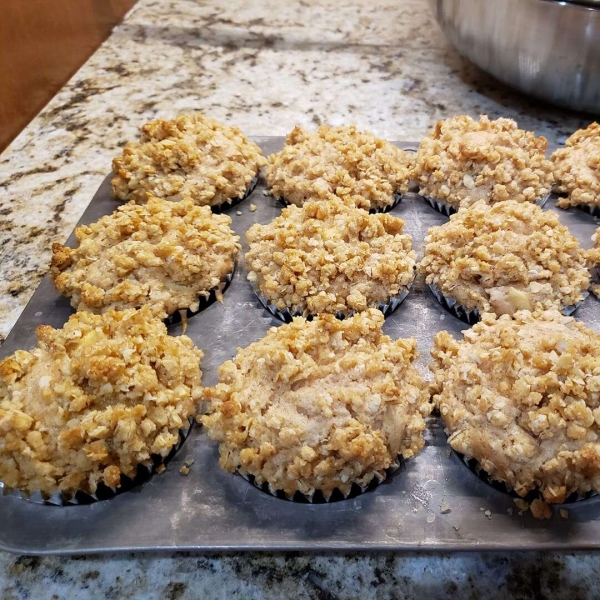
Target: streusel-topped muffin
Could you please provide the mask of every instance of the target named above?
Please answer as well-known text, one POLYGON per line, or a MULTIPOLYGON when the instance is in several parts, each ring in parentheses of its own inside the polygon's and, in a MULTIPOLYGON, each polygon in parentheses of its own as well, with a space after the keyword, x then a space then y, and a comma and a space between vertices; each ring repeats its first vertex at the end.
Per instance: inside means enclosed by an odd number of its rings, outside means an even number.
POLYGON ((438 122, 434 130, 422 140, 415 158, 413 176, 420 186, 420 194, 442 202, 453 207, 469 206, 480 199, 490 204, 511 199, 520 202, 534 202, 542 198, 551 190, 553 179, 551 163, 545 159, 547 140, 543 137, 536 138, 534 133, 519 129, 513 120, 504 118, 491 120, 483 114, 477 122, 468 116, 459 116, 438 122))
POLYGON ((38 491, 47 496, 59 491, 69 494, 79 490, 94 494, 100 481, 111 487, 120 486, 121 475, 135 476, 137 466, 154 454, 166 457, 179 439, 179 430, 189 427, 189 418, 194 415, 200 394, 201 374, 199 364, 203 354, 187 336, 168 336, 165 325, 145 308, 140 310, 111 311, 101 316, 83 312, 73 314, 61 330, 42 325, 37 329, 38 347, 31 351, 19 351, 0 362, 0 480, 4 485, 30 493, 38 491))
POLYGON ((257 145, 249 141, 239 129, 221 124, 215 120, 197 113, 188 115, 181 115, 171 120, 156 119, 144 125, 141 130, 142 134, 139 142, 128 142, 121 155, 113 160, 114 177, 112 183, 115 196, 122 200, 134 200, 139 203, 146 202, 150 196, 172 201, 190 201, 198 205, 219 206, 226 202, 245 195, 253 179, 266 161, 257 145))
POLYGON ((269 157, 266 172, 266 179, 271 188, 273 195, 300 207, 306 200, 329 200, 332 194, 351 204, 363 209, 383 210, 393 205, 397 199, 395 195, 407 192, 411 171, 408 154, 392 144, 369 133, 357 131, 355 127, 332 127, 324 125, 315 132, 304 131, 298 126, 287 136, 285 145, 282 151, 269 157))
POLYGON ((537 310, 571 307, 582 301, 591 279, 587 266, 588 255, 580 246, 578 240, 560 222, 555 212, 543 210, 535 204, 508 201, 489 206, 482 199, 470 207, 459 210, 447 223, 430 229, 425 239, 425 252, 419 268, 426 277, 426 283, 435 285, 444 296, 455 298, 458 303, 469 310, 478 309, 480 313, 511 314, 520 309, 537 310))
POLYGON ((538 489, 547 503, 562 503, 573 493, 584 494, 592 490, 600 491, 600 336, 583 324, 554 310, 534 314, 522 310, 511 317, 486 314, 481 322, 464 332, 464 340, 458 342, 446 331, 436 334, 433 350, 434 399, 445 425, 449 444, 453 449, 469 458, 473 457, 491 478, 505 483, 519 495, 524 496, 531 490, 538 489))
POLYGON ((198 310, 199 297, 207 297, 213 289, 219 292, 225 286, 225 277, 233 271, 239 248, 239 239, 230 228, 231 217, 213 214, 210 207, 195 206, 191 201, 177 203, 152 198, 142 206, 131 202, 121 206, 114 212, 87 226, 80 226, 75 230, 78 246, 74 249, 54 243, 51 271, 57 290, 70 298, 73 308, 99 313, 111 309, 121 309, 148 305, 155 315, 166 316, 183 309, 198 310))
POLYGON ((258 484, 268 483, 271 491, 280 490, 290 496, 297 492, 309 496, 319 489, 327 499, 335 489, 348 493, 354 482, 364 485, 393 465, 398 455, 408 458, 416 455, 423 447, 424 418, 431 410, 427 386, 411 363, 417 355, 415 339, 393 340, 382 333, 383 316, 378 310, 372 309, 342 321, 331 315, 322 315, 310 322, 298 317, 292 323, 268 330, 264 338, 237 352, 236 358, 221 365, 219 385, 203 390, 209 402, 208 414, 201 418, 209 436, 220 443, 220 464, 225 470, 254 476, 258 484))
POLYGON ((282 211, 282 215, 266 225, 255 224, 246 232, 250 247, 245 259, 249 270, 248 279, 256 285, 260 294, 280 310, 288 308, 292 314, 342 313, 346 314, 387 303, 391 298, 408 289, 414 278, 416 267, 416 254, 412 249, 411 237, 403 232, 404 221, 386 214, 370 214, 363 210, 347 205, 335 197, 326 202, 314 201, 305 203, 302 207, 290 206, 282 211))
POLYGON ((565 147, 557 150, 550 157, 554 167, 555 185, 555 191, 567 194, 566 198, 561 198, 557 205, 563 208, 579 205, 600 206, 600 124, 595 122, 590 125, 585 129, 578 130, 566 140, 565 147))

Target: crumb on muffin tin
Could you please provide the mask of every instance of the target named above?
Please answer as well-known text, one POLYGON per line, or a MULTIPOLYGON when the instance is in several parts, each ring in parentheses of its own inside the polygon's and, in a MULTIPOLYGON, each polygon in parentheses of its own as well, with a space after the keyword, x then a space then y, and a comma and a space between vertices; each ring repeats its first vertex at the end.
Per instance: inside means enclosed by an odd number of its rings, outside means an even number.
POLYGON ((563 198, 559 199, 557 206, 564 208, 580 205, 600 206, 600 123, 592 123, 585 129, 578 130, 566 140, 565 147, 557 149, 550 157, 554 168, 555 184, 554 188, 556 192, 568 194, 563 198))
POLYGON ((477 122, 468 116, 458 116, 438 122, 434 130, 422 140, 415 158, 412 176, 419 186, 419 194, 455 207, 468 206, 482 199, 488 204, 511 199, 520 202, 534 202, 541 199, 551 190, 553 178, 551 163, 545 159, 547 140, 543 137, 536 138, 534 133, 519 129, 513 120, 504 118, 491 120, 483 114, 477 122))
POLYGON ((203 354, 187 336, 168 336, 165 325, 146 308, 139 310, 111 311, 103 315, 81 312, 73 314, 61 330, 42 325, 37 328, 38 346, 32 351, 20 350, 0 362, 0 481, 6 486, 29 493, 38 491, 48 496, 58 491, 71 495, 79 490, 93 494, 101 482, 110 487, 119 487, 121 474, 134 478, 138 464, 149 460, 152 454, 166 457, 179 439, 179 430, 188 427, 199 400, 201 377, 199 364, 203 354))
POLYGON ((455 298, 458 304, 470 310, 500 314, 511 314, 520 309, 536 310, 574 306, 584 298, 583 293, 589 288, 590 274, 587 268, 588 253, 581 248, 577 239, 560 222, 556 213, 543 210, 537 205, 512 201, 501 202, 491 206, 480 200, 468 208, 461 209, 445 224, 430 228, 425 239, 424 256, 420 264, 420 272, 426 276, 426 283, 435 285, 443 295, 455 298))
POLYGON ((171 201, 191 200, 194 204, 218 206, 235 199, 243 197, 260 169, 266 162, 258 145, 249 141, 238 128, 224 125, 199 113, 181 115, 172 120, 157 119, 144 124, 140 141, 128 142, 121 155, 113 160, 114 177, 111 182, 115 196, 122 200, 134 200, 139 203, 145 202, 152 196, 171 201))
POLYGON ((281 215, 266 225, 255 224, 246 232, 250 247, 245 259, 249 270, 248 279, 257 286, 259 293, 279 310, 288 309, 306 316, 319 313, 348 314, 388 302, 390 298, 408 289, 414 278, 417 255, 412 249, 411 237, 403 232, 404 220, 385 214, 370 214, 365 211, 345 204, 335 197, 326 202, 317 201, 305 203, 302 207, 291 206, 283 210, 281 215))
POLYGON ((520 310, 513 317, 484 314, 481 322, 464 332, 464 339, 458 342, 446 330, 436 334, 431 354, 434 360, 430 368, 434 372, 433 398, 444 422, 450 446, 465 457, 474 459, 492 479, 504 482, 520 496, 537 489, 548 503, 562 503, 573 493, 581 495, 600 489, 600 336, 571 317, 565 317, 555 310, 535 313, 520 310))
POLYGON ((78 310, 101 312, 110 309, 121 309, 149 305, 155 315, 166 316, 183 309, 198 310, 199 296, 207 296, 224 285, 225 277, 233 271, 239 247, 239 239, 230 228, 231 220, 230 216, 213 214, 210 208, 197 206, 190 202, 175 203, 152 198, 142 206, 131 202, 119 207, 116 211, 87 226, 81 226, 76 229, 77 247, 73 249, 56 243, 52 249, 51 274, 58 292, 71 298, 71 305, 78 310))
POLYGON ((392 465, 399 454, 406 458, 414 457, 423 447, 424 418, 431 410, 427 386, 411 363, 417 356, 415 339, 393 340, 382 333, 383 315, 375 308, 342 321, 331 315, 320 315, 311 322, 299 317, 289 324, 270 329, 263 338, 238 352, 235 358, 220 367, 220 383, 204 390, 209 413, 201 418, 209 436, 220 443, 220 464, 226 471, 255 476, 257 485, 268 483, 271 490, 279 490, 291 497, 296 491, 308 496, 320 490, 327 499, 336 488, 346 495, 354 483, 366 485, 392 465))
POLYGON ((359 208, 380 210, 390 206, 396 201, 395 195, 407 192, 411 173, 410 160, 407 153, 392 144, 369 133, 357 131, 356 127, 332 127, 324 125, 315 132, 307 132, 296 126, 288 136, 283 151, 269 156, 265 175, 273 195, 300 207, 306 200, 328 200, 332 194, 359 208))

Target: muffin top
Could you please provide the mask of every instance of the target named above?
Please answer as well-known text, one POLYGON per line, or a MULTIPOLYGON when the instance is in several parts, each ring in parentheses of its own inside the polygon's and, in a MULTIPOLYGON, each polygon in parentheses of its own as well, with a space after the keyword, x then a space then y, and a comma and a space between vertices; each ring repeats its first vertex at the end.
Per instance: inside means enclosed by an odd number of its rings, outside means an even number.
POLYGON ((140 205, 130 202, 88 226, 81 226, 76 229, 77 247, 73 249, 56 243, 52 249, 51 274, 58 292, 69 297, 74 308, 98 313, 111 309, 133 308, 148 305, 155 315, 165 316, 184 309, 198 310, 199 296, 208 296, 211 290, 219 290, 224 284, 225 276, 232 272, 239 247, 238 238, 230 228, 231 218, 225 215, 214 215, 209 207, 199 207, 190 202, 173 203, 151 198, 146 204, 140 205))
POLYGON ((404 221, 386 214, 370 214, 366 211, 345 204, 335 197, 327 202, 313 201, 305 203, 302 207, 290 206, 282 211, 282 215, 266 225, 255 224, 246 232, 250 247, 245 259, 249 270, 248 280, 256 284, 261 294, 279 309, 287 308, 308 314, 362 311, 389 301, 390 297, 404 291, 414 278, 417 254, 412 250, 411 236, 403 233, 404 221))
POLYGON ((508 201, 489 206, 481 199, 470 207, 462 209, 443 225, 430 228, 425 239, 425 253, 419 268, 429 284, 435 284, 444 295, 455 298, 459 304, 471 310, 477 308, 481 312, 493 312, 497 314, 511 314, 520 309, 539 310, 572 306, 584 299, 583 293, 589 286, 590 274, 586 266, 588 254, 581 249, 577 240, 560 222, 555 212, 543 210, 534 204, 508 201))
POLYGON ((467 116, 459 116, 438 122, 434 130, 421 141, 415 160, 413 176, 420 186, 419 193, 456 207, 468 206, 481 199, 489 204, 510 199, 520 202, 534 202, 550 192, 553 180, 551 163, 545 159, 547 140, 543 137, 536 138, 534 133, 521 130, 513 120, 502 118, 492 121, 483 114, 478 122, 467 116))
POLYGON ((209 402, 208 414, 201 419, 210 437, 220 442, 220 464, 225 470, 254 475, 258 484, 267 482, 272 490, 283 490, 288 496, 297 491, 309 495, 320 489, 326 498, 337 488, 348 494, 353 482, 365 485, 394 463, 398 454, 406 458, 416 455, 424 445, 421 433, 425 427, 424 418, 431 410, 427 386, 411 364, 417 355, 415 339, 393 340, 382 334, 383 315, 375 308, 345 320, 338 320, 332 315, 322 315, 309 322, 302 318, 268 331, 264 338, 237 352, 237 356, 220 367, 220 382, 216 387, 203 390, 209 402))
POLYGON ((557 150, 550 157, 554 167, 555 191, 568 194, 566 198, 561 198, 558 203, 559 207, 565 208, 582 204, 600 206, 600 123, 593 123, 586 129, 581 129, 577 131, 566 140, 565 147, 557 150))
POLYGON ((100 315, 82 312, 73 314, 61 330, 44 325, 37 328, 38 346, 33 351, 19 351, 0 362, 0 480, 6 485, 29 493, 39 491, 48 496, 57 491, 72 493, 79 489, 93 494, 100 481, 111 487, 119 486, 121 474, 134 477, 138 463, 148 460, 151 454, 166 456, 179 439, 178 430, 189 426, 188 418, 194 414, 200 393, 201 375, 199 364, 203 354, 187 336, 169 336, 163 322, 153 318, 148 308, 139 310, 113 311, 100 315))
POLYGON ((514 317, 485 314, 481 323, 464 332, 464 340, 458 342, 446 331, 436 334, 433 350, 434 397, 449 435, 448 442, 454 450, 477 461, 492 478, 505 482, 521 496, 538 487, 547 502, 563 502, 573 491, 583 494, 593 489, 600 492, 600 336, 577 321, 553 310, 533 314, 528 311, 517 312, 514 317))
POLYGON ((410 165, 408 155, 392 144, 369 133, 357 131, 354 126, 335 128, 323 125, 314 133, 307 132, 296 126, 286 139, 286 143, 282 151, 269 157, 266 172, 266 178, 274 196, 279 197, 292 204, 300 206, 307 200, 329 200, 332 194, 359 208, 379 210, 394 204, 394 194, 407 193, 410 176, 410 165))
POLYGON ((152 196, 171 201, 190 201, 198 205, 218 206, 230 200, 244 196, 252 180, 266 161, 257 145, 249 141, 238 128, 223 125, 196 112, 189 115, 181 115, 172 120, 156 119, 142 126, 140 142, 128 142, 121 155, 113 160, 114 177, 112 183, 115 196, 122 200, 133 200, 139 203, 145 202, 152 196))

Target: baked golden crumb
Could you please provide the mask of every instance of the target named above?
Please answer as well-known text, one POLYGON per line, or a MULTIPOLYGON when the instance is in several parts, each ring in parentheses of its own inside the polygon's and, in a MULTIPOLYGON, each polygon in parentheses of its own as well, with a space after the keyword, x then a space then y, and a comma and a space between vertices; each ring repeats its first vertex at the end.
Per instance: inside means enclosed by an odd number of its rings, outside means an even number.
POLYGON ((383 315, 375 308, 346 320, 338 320, 332 315, 322 315, 309 322, 302 318, 268 331, 264 338, 237 352, 237 356, 220 367, 220 384, 203 392, 209 403, 208 414, 201 418, 209 436, 220 443, 220 464, 227 471, 253 475, 259 485, 267 481, 272 490, 281 490, 290 495, 298 491, 308 496, 320 489, 327 498, 337 488, 348 494, 353 482, 364 485, 395 463, 398 453, 407 459, 415 455, 423 448, 424 417, 430 413, 431 407, 427 387, 411 363, 417 356, 415 339, 393 340, 382 334, 383 315))
POLYGON ((513 120, 504 118, 491 121, 487 116, 482 115, 478 122, 467 116, 459 116, 438 122, 434 130, 422 140, 415 158, 413 176, 419 185, 421 195, 430 197, 456 207, 468 206, 481 199, 490 204, 511 199, 520 202, 534 202, 543 197, 551 190, 553 179, 551 163, 545 159, 547 140, 543 137, 536 138, 534 133, 519 129, 513 120))
MULTIPOLYGON (((600 228, 598 228, 592 238, 593 243, 594 241, 594 247, 587 252, 589 266, 596 271, 597 274, 600 274, 599 270, 600 268, 600 228)), ((592 281, 590 287, 590 291, 598 298, 600 298, 600 285, 592 281)))
POLYGON ((0 362, 0 479, 6 486, 30 493, 38 491, 47 496, 59 491, 69 494, 79 490, 94 493, 100 481, 111 487, 119 486, 121 475, 135 476, 137 465, 146 461, 154 454, 165 457, 179 440, 178 430, 188 427, 200 397, 201 373, 199 366, 203 354, 187 336, 170 337, 163 323, 144 308, 140 310, 111 311, 101 316, 83 312, 73 314, 61 330, 45 326, 37 327, 38 347, 31 351, 19 351, 0 362))
POLYGON ((266 172, 266 179, 274 196, 279 197, 292 204, 300 206, 307 200, 328 200, 332 194, 359 208, 372 209, 382 209, 395 203, 394 194, 407 193, 411 172, 408 154, 392 144, 369 133, 357 131, 354 126, 335 128, 323 125, 315 133, 307 132, 296 126, 286 138, 286 143, 282 151, 269 157, 266 172))
POLYGON ((246 232, 250 247, 245 259, 249 270, 248 279, 257 286, 261 294, 280 310, 286 308, 307 314, 362 311, 388 301, 393 296, 407 290, 415 275, 417 254, 412 250, 411 236, 403 233, 404 221, 386 214, 370 214, 366 211, 346 205, 335 197, 327 202, 307 202, 302 207, 290 206, 282 211, 282 215, 266 225, 255 224, 246 232))
MULTIPOLYGON (((484 314, 481 322, 464 332, 464 340, 458 342, 445 330, 435 336, 431 369, 434 373, 433 398, 442 415, 451 448, 468 457, 473 457, 492 478, 504 482, 522 497, 535 488, 540 490, 546 502, 561 503, 573 493, 585 494, 591 490, 600 491, 600 335, 573 319, 554 310, 536 313, 520 310, 513 317, 484 314)), ((540 505, 534 510, 542 516, 546 509, 540 505)))
POLYGON ((151 195, 170 201, 191 201, 195 204, 217 206, 234 199, 243 197, 257 173, 266 162, 259 147, 247 139, 239 129, 221 124, 198 113, 181 115, 172 120, 157 119, 143 125, 140 142, 128 142, 121 155, 113 160, 114 177, 112 183, 115 196, 122 200, 132 200, 143 204, 151 195))
POLYGON ((572 306, 583 300, 583 293, 589 286, 590 274, 587 268, 588 253, 580 248, 578 241, 560 222, 555 212, 543 210, 535 204, 508 201, 489 206, 482 199, 470 207, 459 210, 446 224, 430 228, 425 239, 425 250, 419 271, 426 276, 426 283, 435 285, 444 295, 455 298, 459 304, 470 310, 477 308, 480 312, 494 312, 498 314, 511 314, 520 309, 539 310, 572 306))
POLYGON ((565 208, 582 204, 587 205, 600 206, 600 124, 595 122, 590 125, 585 129, 578 130, 566 140, 565 147, 557 150, 550 157, 554 167, 555 191, 568 194, 566 198, 561 198, 557 204, 560 207, 565 208))
POLYGON ((51 265, 51 274, 58 292, 69 297, 74 308, 99 313, 109 309, 133 308, 148 305, 156 315, 166 316, 183 309, 198 310, 200 296, 208 297, 211 290, 220 290, 224 285, 225 276, 233 271, 239 247, 239 239, 230 228, 231 217, 213 214, 210 207, 199 207, 190 202, 174 203, 152 198, 142 206, 131 202, 121 206, 113 213, 88 226, 80 226, 75 230, 78 246, 74 249, 54 243, 51 265))

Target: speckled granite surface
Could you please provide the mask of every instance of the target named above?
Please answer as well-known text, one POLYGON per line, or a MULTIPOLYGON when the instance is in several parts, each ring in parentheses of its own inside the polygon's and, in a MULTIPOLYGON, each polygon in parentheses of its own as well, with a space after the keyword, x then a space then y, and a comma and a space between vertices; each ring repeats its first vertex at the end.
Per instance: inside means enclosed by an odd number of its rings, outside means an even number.
POLYGON ((154 556, 89 557, 72 559, 48 559, 3 556, 1 563, 6 580, 0 585, 3 600, 65 598, 114 600, 160 598, 165 600, 218 599, 234 598, 279 600, 285 598, 319 600, 383 600, 387 599, 452 600, 459 598, 490 600, 497 598, 516 600, 581 600, 598 597, 598 561, 592 557, 581 555, 556 556, 552 555, 516 554, 509 558, 501 554, 414 555, 370 554, 322 555, 275 554, 222 556, 194 556, 181 554, 172 557, 154 556))
MULTIPOLYGON (((141 0, 132 14, 0 157, 0 340, 5 337, 47 268, 51 242, 65 240, 110 167, 111 158, 147 119, 197 109, 241 127, 248 135, 283 135, 295 125, 342 124, 354 123, 390 139, 417 140, 439 119, 460 113, 515 117, 522 126, 557 142, 590 119, 545 106, 503 88, 459 57, 436 28, 424 0, 316 0, 309 2, 233 0, 229 2, 177 0, 141 0)), ((600 559, 594 555, 565 556, 543 555, 357 555, 329 556, 267 555, 216 557, 123 557, 63 559, 16 558, 2 553, 0 557, 0 588, 3 598, 59 598, 76 595, 80 598, 294 597, 299 598, 448 598, 452 597, 581 598, 596 596, 600 559)))

